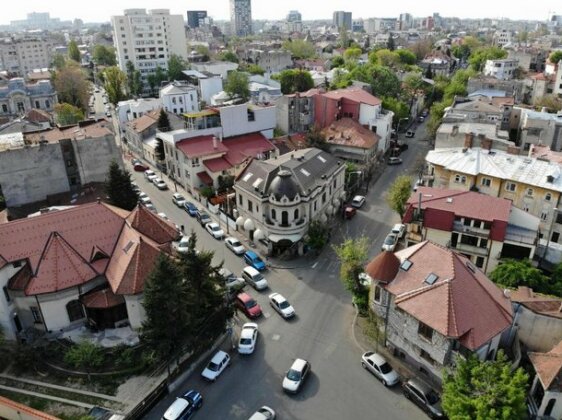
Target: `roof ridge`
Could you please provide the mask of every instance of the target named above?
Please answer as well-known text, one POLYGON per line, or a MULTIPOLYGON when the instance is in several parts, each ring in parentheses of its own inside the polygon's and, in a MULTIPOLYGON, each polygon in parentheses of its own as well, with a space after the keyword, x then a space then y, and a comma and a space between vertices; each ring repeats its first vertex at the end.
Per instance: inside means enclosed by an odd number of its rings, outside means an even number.
POLYGON ((425 286, 421 286, 421 287, 404 293, 396 296, 395 303, 401 303, 414 297, 424 293, 430 290, 432 290, 449 283, 451 279, 443 279, 445 280, 435 282, 434 284, 425 286))

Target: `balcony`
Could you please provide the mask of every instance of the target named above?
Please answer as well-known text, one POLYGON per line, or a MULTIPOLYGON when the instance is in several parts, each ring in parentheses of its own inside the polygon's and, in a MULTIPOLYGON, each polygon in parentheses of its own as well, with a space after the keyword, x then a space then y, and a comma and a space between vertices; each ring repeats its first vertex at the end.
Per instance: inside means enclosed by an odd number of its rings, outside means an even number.
POLYGON ((449 241, 447 244, 447 248, 449 248, 459 252, 474 255, 486 257, 488 254, 488 249, 461 243, 459 241, 455 246, 449 241))
POLYGON ((453 231, 467 234, 484 238, 488 238, 490 234, 490 230, 486 229, 478 228, 470 226, 465 226, 462 222, 456 221, 454 221, 453 227, 453 231))

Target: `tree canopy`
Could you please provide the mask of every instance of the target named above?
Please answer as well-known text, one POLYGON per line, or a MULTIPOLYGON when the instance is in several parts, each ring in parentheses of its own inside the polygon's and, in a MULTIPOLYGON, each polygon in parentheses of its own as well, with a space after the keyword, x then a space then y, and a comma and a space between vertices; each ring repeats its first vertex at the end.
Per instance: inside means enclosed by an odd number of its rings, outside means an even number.
POLYGON ((114 48, 106 46, 99 44, 94 47, 92 57, 93 61, 98 65, 107 66, 114 66, 117 64, 115 51, 114 48))
POLYGON ((360 282, 359 276, 364 270, 364 266, 368 256, 369 244, 371 242, 369 238, 363 236, 355 239, 348 238, 341 244, 337 246, 332 246, 337 255, 340 262, 340 278, 347 290, 354 292, 359 290, 362 286, 360 282))
POLYGON ((83 120, 85 116, 83 110, 70 104, 64 103, 59 103, 55 105, 55 110, 56 120, 59 125, 63 126, 75 124, 83 120))
POLYGON ((540 97, 536 99, 533 105, 537 108, 541 108, 543 107, 547 108, 548 112, 554 113, 562 110, 562 99, 554 95, 550 94, 546 95, 540 97))
POLYGON ((188 66, 184 59, 176 54, 172 54, 168 61, 168 78, 170 81, 179 80, 182 78, 182 71, 186 69, 188 66))
POLYGON ((562 58, 562 51, 558 50, 551 53, 549 57, 549 61, 555 64, 557 64, 562 58))
POLYGON ((118 104, 118 102, 124 100, 126 97, 125 91, 126 85, 126 75, 116 66, 112 66, 107 68, 102 72, 102 76, 104 84, 104 88, 107 93, 109 102, 113 104, 114 106, 118 104))
POLYGON ((71 40, 68 45, 68 56, 70 59, 80 63, 81 57, 81 55, 76 42, 73 40, 71 40))
POLYGON ((229 50, 225 51, 224 51, 219 54, 219 59, 222 61, 227 61, 235 63, 238 63, 239 61, 238 56, 233 52, 229 50))
POLYGON ((248 101, 250 96, 249 85, 249 79, 246 73, 235 71, 233 71, 228 74, 227 79, 224 86, 224 91, 228 94, 230 98, 239 98, 244 102, 248 101))
POLYGON ((126 74, 127 86, 129 94, 133 96, 138 96, 142 91, 143 86, 142 85, 141 74, 139 70, 135 68, 133 63, 131 61, 127 61, 126 66, 126 74))
POLYGON ((473 51, 469 59, 470 64, 472 69, 476 71, 482 71, 486 60, 497 59, 502 59, 507 57, 507 51, 498 47, 479 47, 473 51))
POLYGON ((526 417, 526 396, 528 380, 528 376, 521 367, 513 371, 509 362, 501 350, 497 354, 496 360, 488 361, 480 361, 474 354, 465 359, 457 357, 455 370, 446 371, 443 378, 443 386, 442 407, 449 418, 454 419, 497 420, 521 419, 526 417))
POLYGON ((297 92, 304 92, 314 87, 314 84, 311 76, 309 72, 305 70, 295 69, 290 69, 284 70, 279 74, 279 79, 281 86, 281 90, 283 94, 291 94, 297 92))
POLYGON ((121 169, 116 161, 111 161, 105 183, 105 190, 109 203, 126 210, 131 210, 138 204, 138 194, 133 188, 131 182, 131 176, 129 172, 121 169))
POLYGON ((148 75, 147 78, 147 82, 150 88, 152 93, 155 94, 155 91, 161 86, 162 82, 166 81, 168 77, 168 75, 166 71, 162 68, 158 66, 155 71, 155 72, 148 75))
POLYGON ((310 42, 298 39, 293 40, 287 40, 283 42, 282 47, 290 52, 295 59, 306 59, 314 57, 316 53, 314 45, 310 42))
POLYGON ((63 103, 67 103, 85 111, 88 109, 90 83, 87 79, 85 72, 75 62, 71 61, 62 68, 54 72, 54 87, 57 92, 59 102, 63 103))
POLYGON ((392 111, 394 114, 393 120, 393 124, 397 124, 400 120, 409 117, 409 108, 407 104, 399 99, 394 97, 383 97, 383 108, 392 111))
POLYGON ((558 265, 550 277, 543 274, 539 269, 534 267, 530 260, 519 260, 507 259, 503 261, 490 272, 489 277, 493 282, 503 287, 512 288, 516 288, 520 286, 524 286, 532 288, 536 292, 550 294, 562 297, 562 265, 558 265))
POLYGON ((352 61, 354 61, 358 60, 362 53, 362 52, 361 48, 355 47, 350 47, 345 50, 344 55, 345 60, 352 61))
POLYGON ((64 355, 65 362, 74 367, 80 369, 84 369, 89 374, 93 368, 94 369, 102 365, 104 360, 103 349, 99 346, 88 341, 82 341, 70 347, 64 355))
POLYGON ((251 64, 247 66, 245 70, 249 73, 253 75, 262 75, 262 77, 265 73, 265 70, 260 66, 256 64, 251 64))
POLYGON ((398 176, 389 189, 386 198, 388 205, 389 203, 390 208, 397 212, 402 219, 406 210, 405 205, 412 192, 412 178, 406 175, 402 175, 398 176))

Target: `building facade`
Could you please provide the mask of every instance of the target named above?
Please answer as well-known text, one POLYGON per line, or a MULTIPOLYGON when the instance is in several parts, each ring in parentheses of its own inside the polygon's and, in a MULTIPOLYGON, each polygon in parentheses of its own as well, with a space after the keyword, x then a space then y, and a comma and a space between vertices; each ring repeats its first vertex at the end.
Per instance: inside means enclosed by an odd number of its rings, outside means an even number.
POLYGON ((161 88, 159 92, 159 96, 165 111, 173 113, 177 115, 180 114, 199 111, 199 104, 198 91, 196 87, 184 82, 175 81, 161 88))
POLYGON ((167 71, 168 61, 173 53, 187 61, 187 44, 183 15, 171 15, 168 9, 154 9, 147 12, 146 9, 128 9, 124 11, 124 15, 111 17, 113 32, 114 44, 120 69, 126 72, 126 64, 130 61, 141 74, 141 78, 148 92, 147 76, 155 72, 157 67, 167 71))
POLYGON ((340 11, 337 11, 333 12, 333 19, 332 23, 339 31, 342 27, 345 30, 351 30, 352 28, 352 13, 350 12, 340 11))
POLYGON ((51 40, 40 38, 17 38, 13 37, 0 40, 0 70, 4 70, 11 74, 23 77, 27 74, 35 69, 51 68, 54 44, 51 40))
POLYGON ((486 60, 485 66, 483 72, 484 75, 494 77, 501 80, 509 80, 513 79, 519 66, 519 61, 516 59, 496 59, 492 60, 486 60))
POLYGON ((230 0, 231 31, 233 35, 240 36, 247 36, 253 34, 252 23, 252 15, 251 0, 230 0))
POLYGON ((203 25, 205 20, 207 17, 207 11, 189 11, 188 9, 187 14, 187 27, 193 29, 198 28, 203 25))
POLYGON ((38 109, 50 112, 54 112, 54 107, 57 102, 57 95, 50 81, 48 80, 42 80, 35 83, 26 83, 23 78, 15 78, 10 80, 5 84, 0 84, 0 116, 16 116, 26 114, 33 109, 38 109))

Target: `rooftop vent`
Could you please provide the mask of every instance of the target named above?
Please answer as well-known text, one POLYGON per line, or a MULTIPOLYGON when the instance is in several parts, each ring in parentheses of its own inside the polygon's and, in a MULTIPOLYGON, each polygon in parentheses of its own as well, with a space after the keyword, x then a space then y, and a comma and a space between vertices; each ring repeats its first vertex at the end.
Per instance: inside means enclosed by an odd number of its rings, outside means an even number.
POLYGON ((453 202, 453 198, 452 197, 448 197, 446 200, 447 203, 451 203, 453 202))

